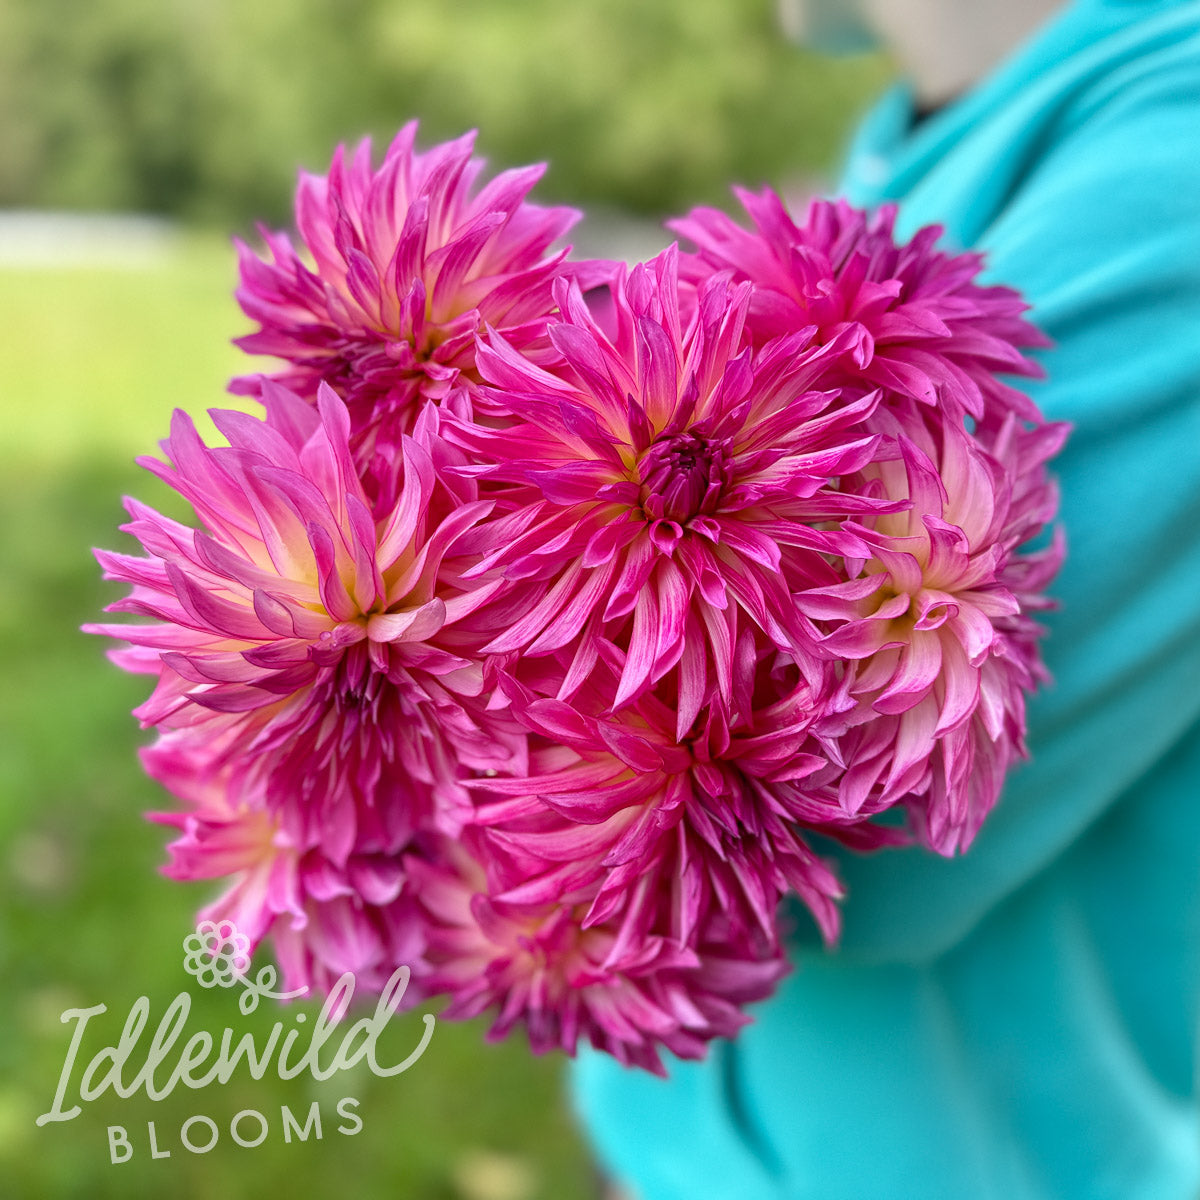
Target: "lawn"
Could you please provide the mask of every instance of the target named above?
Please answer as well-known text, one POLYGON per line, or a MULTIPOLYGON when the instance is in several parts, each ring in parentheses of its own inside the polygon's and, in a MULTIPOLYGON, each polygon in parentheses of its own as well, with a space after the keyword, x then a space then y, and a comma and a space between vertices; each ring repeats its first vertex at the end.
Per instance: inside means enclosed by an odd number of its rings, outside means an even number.
MULTIPOLYGON (((135 748, 146 739, 128 713, 147 689, 106 662, 102 642, 77 632, 117 591, 101 581, 89 547, 129 548, 117 530, 124 492, 161 505, 165 492, 132 462, 164 435, 174 406, 194 413, 229 403, 223 385, 239 361, 227 339, 247 328, 232 302, 233 252, 222 241, 189 236, 157 259, 124 268, 0 268, 0 376, 6 420, 0 474, 0 641, 5 685, 0 691, 0 978, 0 1193, 8 1200, 122 1197, 241 1198, 288 1195, 425 1200, 572 1200, 596 1194, 589 1159, 565 1109, 559 1060, 535 1060, 523 1045, 487 1046, 479 1026, 438 1023, 426 1054, 405 1074, 382 1080, 361 1070, 325 1082, 245 1078, 153 1102, 142 1092, 124 1100, 108 1092, 70 1122, 34 1124, 50 1106, 71 1035, 59 1014, 70 1007, 108 1006, 89 1028, 83 1057, 114 1041, 135 998, 149 997, 151 1029, 174 996, 192 983, 193 1010, 188 1030, 254 1030, 262 1043, 281 1011, 269 1002, 245 1019, 222 989, 203 991, 183 972, 181 943, 209 889, 170 882, 158 874, 166 833, 141 815, 169 805, 167 797, 139 773, 135 748), (192 1154, 180 1145, 180 1126, 199 1113, 214 1121, 221 1134, 211 1153, 192 1154), (264 1115, 270 1130, 260 1146, 242 1149, 229 1135, 230 1118, 248 1108, 264 1115), (315 1100, 323 1116, 323 1140, 283 1139, 281 1105, 303 1118, 315 1100), (348 1095, 358 1099, 359 1133, 338 1132, 337 1102, 348 1095), (126 1162, 111 1163, 108 1126, 123 1127, 133 1152, 126 1162), (153 1121, 160 1158, 151 1157, 147 1121, 153 1121)), ((420 1037, 419 1017, 407 1014, 388 1031, 395 1062, 420 1037)), ((252 1117, 239 1130, 251 1141, 259 1130, 252 1117)), ((202 1121, 191 1140, 202 1144, 209 1136, 202 1121)), ((296 1009, 281 1014, 290 1029, 296 1009)))

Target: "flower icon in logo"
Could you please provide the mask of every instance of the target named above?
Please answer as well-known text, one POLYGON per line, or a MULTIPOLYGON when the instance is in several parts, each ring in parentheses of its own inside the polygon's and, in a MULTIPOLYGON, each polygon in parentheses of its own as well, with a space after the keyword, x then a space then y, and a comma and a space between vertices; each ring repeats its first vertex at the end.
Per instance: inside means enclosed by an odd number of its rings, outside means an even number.
POLYGON ((184 969, 194 976, 202 987, 209 988, 215 986, 232 987, 238 977, 247 973, 251 961, 249 940, 228 920, 217 922, 207 920, 200 923, 195 932, 184 939, 183 946, 185 952, 184 969))
POLYGON ((198 925, 195 932, 185 937, 182 944, 185 952, 184 967, 205 989, 217 986, 228 988, 239 982, 245 990, 239 998, 239 1007, 244 1015, 254 1010, 262 996, 283 1000, 306 996, 310 990, 307 986, 285 992, 274 992, 277 976, 275 966, 264 965, 252 980, 249 976, 251 949, 249 940, 229 919, 216 922, 205 920, 198 925))

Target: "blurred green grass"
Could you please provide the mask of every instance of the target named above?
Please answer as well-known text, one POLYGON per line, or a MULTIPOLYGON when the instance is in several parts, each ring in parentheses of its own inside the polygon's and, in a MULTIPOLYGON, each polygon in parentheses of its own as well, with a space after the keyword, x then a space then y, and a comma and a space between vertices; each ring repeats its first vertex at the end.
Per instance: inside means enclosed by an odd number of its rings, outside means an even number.
MULTIPOLYGON (((227 339, 246 328, 232 301, 234 254, 223 241, 188 235, 159 263, 132 269, 0 269, 0 381, 6 404, 0 468, 0 879, 0 1195, 9 1200, 98 1200, 109 1197, 246 1198, 285 1194, 417 1200, 580 1200, 595 1194, 588 1157, 565 1109, 559 1061, 533 1058, 522 1043, 487 1046, 480 1026, 439 1023, 424 1057, 400 1077, 336 1076, 326 1085, 268 1077, 175 1094, 161 1102, 104 1096, 69 1123, 34 1126, 50 1105, 71 1032, 58 1018, 67 1007, 106 1004, 110 1010, 84 1044, 96 1052, 102 1031, 115 1038, 135 997, 150 997, 152 1023, 187 982, 179 944, 210 889, 168 882, 158 874, 166 834, 140 814, 166 806, 167 797, 139 773, 135 748, 146 739, 129 714, 148 686, 108 664, 101 641, 78 632, 119 590, 100 581, 91 546, 121 547, 122 493, 163 504, 166 491, 132 463, 166 433, 170 410, 229 406, 223 389, 238 360, 227 339), (280 1105, 302 1116, 314 1098, 322 1101, 324 1140, 285 1144, 280 1129, 280 1105), (198 1112, 213 1118, 223 1133, 214 1151, 201 1157, 179 1147, 179 1125, 198 1112), (260 1147, 242 1150, 227 1135, 230 1117, 248 1107, 267 1116, 271 1132, 260 1147), (353 1138, 336 1132, 335 1102, 347 1094, 359 1098, 364 1130, 353 1138), (130 1162, 110 1164, 105 1128, 126 1126, 135 1152, 130 1162), (173 1157, 152 1161, 147 1144, 148 1119, 173 1157)), ((242 1019, 229 993, 192 988, 194 1009, 188 1030, 255 1029, 261 1045, 280 1011, 268 1003, 242 1019)), ((416 1015, 396 1019, 393 1035, 401 1059, 421 1034, 416 1015)))

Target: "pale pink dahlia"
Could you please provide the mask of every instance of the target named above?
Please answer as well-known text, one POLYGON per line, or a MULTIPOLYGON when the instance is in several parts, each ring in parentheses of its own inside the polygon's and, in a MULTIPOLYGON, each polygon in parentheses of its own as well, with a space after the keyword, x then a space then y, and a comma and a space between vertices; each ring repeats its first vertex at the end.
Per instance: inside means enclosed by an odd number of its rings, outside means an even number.
POLYGON ((827 632, 821 644, 842 663, 843 684, 858 706, 826 725, 849 727, 826 746, 835 790, 847 814, 904 802, 919 837, 943 855, 966 847, 997 798, 1008 764, 1023 751, 1024 697, 1045 675, 1036 646, 1038 630, 1029 613, 1047 604, 1040 594, 1061 562, 1061 542, 1031 555, 1022 546, 1054 515, 1058 499, 1044 468, 1067 434, 1061 423, 1027 429, 1010 414, 994 443, 1008 461, 990 455, 959 425, 946 421, 934 435, 922 421, 902 424, 880 411, 876 426, 892 429, 902 452, 899 460, 875 462, 865 469, 887 497, 909 502, 902 511, 878 515, 858 529, 873 551, 842 583, 798 592, 795 604, 827 632))
POLYGON ((495 768, 521 749, 471 704, 484 688, 482 663, 458 646, 465 624, 498 584, 463 582, 455 544, 490 508, 441 487, 434 463, 442 453, 434 409, 398 450, 398 505, 377 518, 372 515, 350 454, 347 409, 328 387, 320 390, 316 407, 271 384, 265 390, 266 420, 226 411, 212 414, 230 445, 205 447, 187 416, 177 413, 164 448, 173 465, 148 458, 142 463, 194 505, 201 528, 183 526, 130 499, 128 531, 142 543, 146 557, 97 552, 108 577, 132 584, 131 594, 110 609, 151 617, 156 623, 91 626, 132 645, 113 656, 120 666, 158 676, 153 696, 135 712, 146 726, 188 730, 207 741, 214 765, 228 766, 236 790, 259 792, 297 847, 320 846, 337 863, 354 851, 396 852, 424 820, 455 824, 456 777, 471 767, 495 768))
POLYGON ((924 227, 907 244, 897 245, 893 233, 897 207, 887 204, 871 215, 842 201, 814 200, 803 223, 795 223, 780 198, 768 188, 758 194, 735 189, 753 224, 749 231, 718 210, 701 208, 667 225, 697 247, 682 259, 681 273, 698 288, 716 271, 756 285, 746 327, 758 344, 811 325, 819 343, 850 335, 853 346, 842 367, 845 374, 861 383, 885 388, 892 396, 945 407, 952 415, 964 409, 976 422, 990 428, 999 425, 1009 411, 1034 422, 1042 418, 1030 399, 999 376, 1036 376, 1042 372, 1021 350, 1049 344, 1023 316, 1027 306, 1012 288, 982 286, 976 281, 984 259, 979 253, 952 254, 936 249, 941 227, 924 227))
MULTIPOLYGON (((361 989, 380 991, 398 964, 420 965, 424 946, 421 922, 398 855, 351 853, 344 862, 334 861, 319 847, 305 849, 294 842, 258 796, 236 794, 228 767, 215 772, 208 761, 207 746, 185 732, 170 732, 141 754, 146 770, 187 804, 185 810, 150 814, 153 820, 178 828, 180 835, 170 844, 164 874, 176 880, 223 880, 227 889, 198 913, 198 920, 232 921, 253 947, 270 936, 283 974, 283 991, 307 987, 327 991, 344 972, 353 972, 361 989)), ((412 1004, 420 994, 414 986, 405 996, 412 1004)))
MULTIPOLYGON (((514 345, 525 349, 541 336, 552 305, 551 286, 565 254, 550 249, 579 217, 573 209, 534 206, 525 198, 544 170, 539 166, 504 172, 478 191, 473 189, 484 163, 472 157, 473 133, 420 154, 414 148, 417 125, 410 122, 394 139, 378 169, 372 168, 370 143, 364 140, 350 157, 339 147, 327 176, 301 174, 295 205, 296 227, 311 260, 305 262, 286 233, 262 232, 271 258, 261 259, 243 243, 238 246, 242 284, 235 295, 246 315, 260 324, 259 331, 237 340, 244 350, 285 360, 285 369, 273 378, 311 401, 324 381, 344 396, 351 413, 354 449, 365 466, 380 435, 392 440, 411 429, 422 399, 441 398, 474 367, 476 334, 485 324, 503 331, 514 345)), ((259 394, 262 376, 245 374, 232 382, 234 392, 259 394)))
POLYGON ((570 651, 558 694, 569 698, 610 642, 627 651, 612 704, 622 706, 645 694, 678 665, 681 683, 676 723, 680 738, 712 694, 729 704, 733 686, 733 650, 746 619, 799 661, 813 656, 813 629, 790 601, 791 590, 837 579, 829 560, 867 550, 856 535, 835 527, 838 520, 875 511, 886 503, 844 484, 880 455, 895 455, 867 423, 878 394, 825 386, 831 365, 846 347, 841 339, 815 347, 808 329, 780 338, 755 353, 742 340, 751 285, 731 286, 719 277, 702 286, 690 320, 683 323, 674 248, 615 281, 612 337, 599 327, 573 285, 558 284, 559 315, 548 328, 560 361, 539 367, 494 332, 479 349, 478 421, 447 419, 445 432, 469 451, 473 464, 463 471, 488 483, 499 514, 466 539, 482 556, 475 572, 499 572, 512 582, 510 626, 484 650, 542 655, 570 651))
POLYGON ((484 867, 487 851, 471 853, 464 844, 442 842, 427 857, 406 859, 406 869, 426 918, 428 942, 422 987, 451 997, 443 1017, 465 1020, 491 1012, 490 1040, 501 1039, 523 1024, 535 1054, 560 1048, 573 1055, 581 1038, 625 1063, 665 1075, 659 1052, 664 1049, 681 1058, 700 1058, 713 1037, 732 1037, 748 1020, 743 1006, 767 997, 788 967, 772 945, 740 939, 732 949, 720 914, 689 945, 679 944, 657 928, 667 920, 668 896, 658 897, 659 921, 653 920, 637 944, 614 956, 620 936, 611 923, 588 923, 586 899, 571 897, 547 902, 515 903, 491 895, 484 867))

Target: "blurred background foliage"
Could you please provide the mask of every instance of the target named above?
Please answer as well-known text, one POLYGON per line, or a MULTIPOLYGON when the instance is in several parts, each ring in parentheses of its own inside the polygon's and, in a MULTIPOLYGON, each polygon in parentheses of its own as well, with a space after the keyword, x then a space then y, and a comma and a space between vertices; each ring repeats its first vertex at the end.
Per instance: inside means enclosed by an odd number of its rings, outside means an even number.
MULTIPOLYGON (((128 714, 148 688, 105 662, 101 642, 77 631, 120 591, 101 581, 89 547, 133 548, 119 532, 122 492, 179 513, 164 489, 132 463, 164 435, 174 406, 196 413, 230 402, 222 388, 240 364, 228 339, 248 330, 231 297, 236 271, 227 236, 258 219, 286 223, 297 166, 323 171, 335 143, 371 133, 383 142, 410 116, 422 118, 422 145, 478 126, 480 151, 497 167, 546 160, 553 165, 537 196, 649 218, 726 198, 730 180, 808 188, 829 177, 848 124, 887 77, 886 64, 868 59, 830 63, 792 48, 777 34, 771 0, 611 0, 595 6, 548 0, 108 0, 0 0, 0 387, 5 415, 0 451, 0 1193, 4 1200, 298 1196, 402 1197, 406 1200, 586 1200, 598 1194, 589 1156, 565 1109, 559 1059, 534 1059, 520 1042, 486 1047, 481 1026, 439 1024, 427 1054, 399 1080, 336 1079, 324 1090, 271 1078, 174 1096, 161 1103, 107 1096, 70 1123, 37 1128, 33 1120, 49 1106, 69 1040, 63 1009, 105 1003, 109 1039, 138 995, 149 995, 154 1019, 187 983, 179 944, 212 889, 169 882, 157 873, 168 833, 140 817, 172 802, 140 773, 135 750, 148 739, 128 714), (5 257, 5 207, 162 213, 177 227, 128 254, 119 244, 93 256, 5 257), (328 1127, 324 1141, 286 1145, 278 1129, 282 1103, 301 1113, 320 1098, 328 1127), (212 1154, 190 1155, 178 1147, 179 1123, 202 1112, 224 1130, 212 1154), (271 1136, 253 1151, 229 1142, 228 1118, 245 1107, 269 1117, 271 1136), (364 1131, 352 1138, 328 1131, 341 1095, 358 1096, 364 1131), (109 1164, 106 1125, 127 1126, 136 1154, 126 1164, 109 1164), (145 1121, 175 1150, 171 1159, 150 1159, 145 1121)), ((247 1021, 231 1013, 231 997, 194 988, 193 1029, 251 1026, 262 1040, 279 1011, 265 1005, 247 1021)))
POLYGON ((832 62, 791 47, 778 33, 772 0, 608 0, 598 5, 549 0, 295 0, 249 3, 239 0, 41 0, 0 4, 0 206, 140 210, 228 225, 284 217, 297 163, 322 170, 336 141, 370 133, 386 140, 406 118, 421 116, 425 143, 479 127, 481 150, 496 164, 551 161, 544 197, 657 214, 724 197, 731 179, 748 183, 827 174, 849 122, 886 76, 886 66, 872 58, 832 62))

